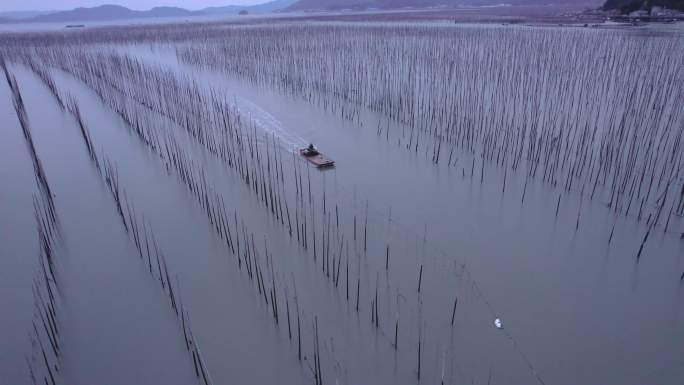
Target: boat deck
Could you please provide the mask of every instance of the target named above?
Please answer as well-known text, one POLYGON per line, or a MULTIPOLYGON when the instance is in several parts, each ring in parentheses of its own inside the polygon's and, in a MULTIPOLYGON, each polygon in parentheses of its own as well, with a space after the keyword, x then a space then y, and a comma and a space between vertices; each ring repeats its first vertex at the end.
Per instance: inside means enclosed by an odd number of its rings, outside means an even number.
POLYGON ((334 166, 335 162, 319 152, 317 155, 306 155, 305 149, 301 149, 299 154, 307 160, 318 168, 329 168, 334 166))

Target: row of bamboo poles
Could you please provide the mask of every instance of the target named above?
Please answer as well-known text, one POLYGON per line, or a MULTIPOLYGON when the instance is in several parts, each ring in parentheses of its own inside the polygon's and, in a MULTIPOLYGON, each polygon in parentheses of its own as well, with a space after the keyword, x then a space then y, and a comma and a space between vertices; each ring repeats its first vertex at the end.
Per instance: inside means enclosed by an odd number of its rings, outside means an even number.
POLYGON ((29 336, 32 348, 30 353, 25 356, 31 382, 35 385, 43 383, 51 385, 63 384, 61 373, 61 344, 60 325, 58 313, 60 306, 59 285, 56 258, 58 244, 61 238, 61 230, 52 192, 42 162, 38 155, 33 138, 28 115, 18 82, 5 63, 4 58, 0 57, 0 64, 11 93, 14 107, 33 168, 38 194, 33 194, 33 207, 38 243, 38 270, 35 274, 32 284, 33 304, 33 319, 29 336))

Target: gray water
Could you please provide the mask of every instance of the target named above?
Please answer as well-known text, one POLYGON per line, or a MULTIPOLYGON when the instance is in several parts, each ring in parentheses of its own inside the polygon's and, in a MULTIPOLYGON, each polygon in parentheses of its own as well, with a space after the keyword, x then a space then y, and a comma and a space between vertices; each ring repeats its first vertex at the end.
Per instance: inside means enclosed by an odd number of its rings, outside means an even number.
MULTIPOLYGON (((242 113, 252 116, 261 131, 277 137, 288 152, 311 141, 338 163, 332 171, 310 170, 316 196, 321 199, 323 189, 344 215, 340 227, 351 230, 353 214, 363 219, 368 202, 369 248, 364 252, 360 241, 352 243, 353 277, 362 266, 360 313, 320 272, 320 267, 275 221, 236 175, 168 120, 156 115, 157 128, 171 131, 207 172, 212 184, 263 243, 267 238, 275 274, 302 306, 304 342, 310 352, 313 316, 318 317, 325 383, 416 384, 417 338, 422 335, 421 383, 449 383, 514 384, 543 382, 547 384, 680 384, 684 379, 684 289, 679 278, 684 270, 684 244, 677 235, 684 231, 681 217, 673 219, 670 232, 654 231, 638 263, 635 257, 647 226, 628 217, 616 216, 600 201, 581 200, 580 193, 564 195, 556 218, 557 190, 535 181, 528 185, 522 202, 525 176, 508 173, 506 190, 502 190, 503 170, 487 165, 470 177, 470 155, 460 153, 456 167, 434 166, 427 155, 412 153, 376 132, 380 116, 365 110, 358 125, 299 99, 236 78, 181 64, 163 48, 118 48, 192 76, 233 96, 242 113), (378 286, 380 328, 371 324, 370 301, 378 286), (400 314, 398 349, 392 348, 396 315, 400 314), (421 294, 416 293, 419 265, 424 266, 421 294), (385 272, 385 246, 391 245, 390 269, 385 272), (451 318, 454 296, 459 300, 453 327, 451 318), (502 331, 494 326, 495 317, 504 321, 502 331)), ((63 232, 59 255, 64 384, 192 383, 194 374, 175 318, 123 230, 108 192, 89 160, 73 117, 60 109, 40 80, 23 66, 12 66, 26 103, 37 148, 53 190, 63 232)), ((182 287, 182 296, 192 315, 192 324, 214 384, 313 383, 310 356, 301 364, 283 318, 276 327, 253 284, 237 268, 235 261, 187 190, 95 94, 71 75, 53 70, 58 86, 77 98, 97 149, 117 164, 121 184, 152 229, 182 287)), ((24 356, 30 347, 28 336, 32 312, 30 284, 36 269, 37 239, 31 204, 35 182, 5 81, 0 87, 0 112, 3 123, 0 144, 0 237, 1 383, 29 383, 24 356)))

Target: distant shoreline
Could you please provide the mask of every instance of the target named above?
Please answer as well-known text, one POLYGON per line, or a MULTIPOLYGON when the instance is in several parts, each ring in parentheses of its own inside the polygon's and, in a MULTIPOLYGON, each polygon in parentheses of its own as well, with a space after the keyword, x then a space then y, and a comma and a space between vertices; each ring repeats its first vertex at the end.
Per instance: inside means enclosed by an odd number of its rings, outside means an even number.
POLYGON ((544 7, 524 6, 476 7, 449 8, 355 11, 329 12, 274 13, 251 15, 210 15, 187 17, 154 17, 113 20, 80 20, 65 22, 60 21, 50 22, 24 22, 0 23, 0 33, 18 33, 27 32, 77 30, 97 28, 137 26, 150 25, 218 23, 229 25, 289 23, 304 22, 399 23, 484 24, 554 26, 560 26, 578 28, 622 28, 635 27, 650 24, 672 24, 684 21, 684 17, 636 17, 620 15, 595 9, 587 9, 572 5, 554 5, 544 7))

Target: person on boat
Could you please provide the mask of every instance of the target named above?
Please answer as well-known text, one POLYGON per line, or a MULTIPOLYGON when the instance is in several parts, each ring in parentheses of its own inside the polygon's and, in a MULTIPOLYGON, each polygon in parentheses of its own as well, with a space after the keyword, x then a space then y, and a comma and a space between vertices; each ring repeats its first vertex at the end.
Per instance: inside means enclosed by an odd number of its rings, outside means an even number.
POLYGON ((309 145, 304 151, 304 155, 309 156, 314 156, 319 154, 314 145, 313 144, 309 144, 309 145))

